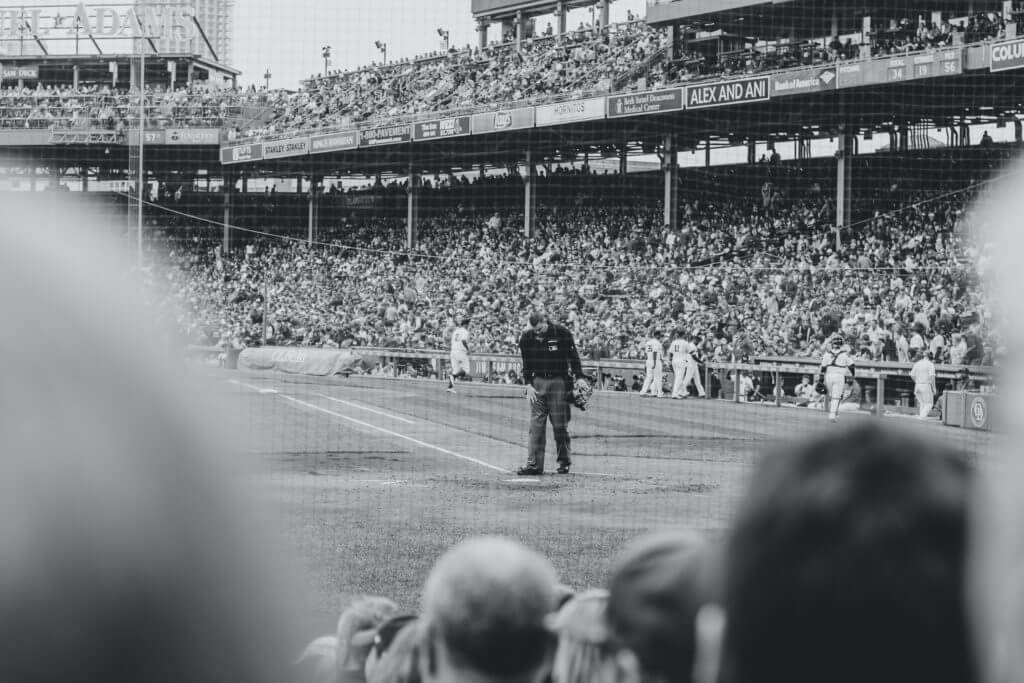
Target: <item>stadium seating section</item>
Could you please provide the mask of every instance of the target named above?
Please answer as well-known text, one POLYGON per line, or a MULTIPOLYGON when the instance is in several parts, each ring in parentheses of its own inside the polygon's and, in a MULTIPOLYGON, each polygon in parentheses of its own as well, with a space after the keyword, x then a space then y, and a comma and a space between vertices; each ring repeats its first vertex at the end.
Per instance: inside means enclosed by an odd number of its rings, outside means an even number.
MULTIPOLYGON (((640 358, 642 342, 652 328, 668 332, 678 327, 704 338, 706 355, 717 360, 763 355, 814 356, 828 334, 842 329, 861 358, 907 360, 907 347, 932 346, 940 362, 990 364, 999 351, 979 276, 986 260, 963 209, 974 194, 972 182, 997 164, 998 151, 935 151, 921 160, 887 155, 864 160, 854 213, 857 220, 836 250, 833 227, 834 201, 814 173, 826 173, 827 164, 732 167, 684 197, 679 232, 665 231, 658 202, 643 195, 659 189, 658 178, 591 174, 580 170, 561 170, 543 178, 538 235, 528 240, 521 233, 522 215, 513 203, 523 190, 519 177, 489 178, 478 183, 439 181, 424 194, 425 211, 416 250, 405 251, 404 217, 352 210, 366 199, 405 193, 399 185, 324 196, 325 229, 320 246, 308 247, 302 239, 283 240, 281 234, 300 235, 305 197, 291 193, 248 194, 253 226, 276 234, 236 232, 237 249, 220 254, 220 226, 163 220, 160 244, 171 264, 161 281, 190 340, 200 344, 260 344, 265 294, 273 344, 352 345, 443 349, 454 317, 469 313, 475 352, 514 353, 526 310, 539 303, 558 313, 577 333, 586 356, 640 358), (903 180, 908 165, 930 164, 926 183, 903 180), (267 228, 268 214, 280 227, 267 228)), ((219 194, 170 193, 159 201, 182 213, 217 215, 219 194)))

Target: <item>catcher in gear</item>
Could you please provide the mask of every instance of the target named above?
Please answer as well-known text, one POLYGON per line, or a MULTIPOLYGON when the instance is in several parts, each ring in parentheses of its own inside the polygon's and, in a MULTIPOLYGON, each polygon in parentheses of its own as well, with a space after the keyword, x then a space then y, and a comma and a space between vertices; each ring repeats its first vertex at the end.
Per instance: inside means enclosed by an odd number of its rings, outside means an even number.
POLYGON ((839 335, 834 335, 830 342, 830 349, 823 354, 819 376, 819 384, 825 384, 829 400, 829 422, 836 422, 838 418, 838 413, 846 388, 846 377, 855 377, 855 370, 853 361, 844 345, 843 338, 839 335))

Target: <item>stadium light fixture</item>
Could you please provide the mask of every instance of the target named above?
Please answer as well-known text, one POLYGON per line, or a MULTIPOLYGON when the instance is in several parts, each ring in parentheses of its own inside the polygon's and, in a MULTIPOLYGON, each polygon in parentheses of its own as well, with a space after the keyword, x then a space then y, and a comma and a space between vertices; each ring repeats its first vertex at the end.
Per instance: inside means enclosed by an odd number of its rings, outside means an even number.
POLYGON ((377 49, 382 53, 383 57, 383 61, 386 65, 387 61, 387 44, 379 40, 374 43, 377 49))
POLYGON ((266 89, 269 91, 270 80, 272 76, 272 74, 269 69, 270 68, 267 68, 263 76, 265 80, 266 84, 266 89))
POLYGON ((442 28, 438 28, 437 31, 438 36, 444 40, 444 48, 446 52, 449 49, 450 45, 450 32, 442 28))
POLYGON ((330 63, 330 59, 332 51, 332 46, 327 45, 322 48, 322 56, 324 60, 324 76, 326 77, 328 74, 330 63))

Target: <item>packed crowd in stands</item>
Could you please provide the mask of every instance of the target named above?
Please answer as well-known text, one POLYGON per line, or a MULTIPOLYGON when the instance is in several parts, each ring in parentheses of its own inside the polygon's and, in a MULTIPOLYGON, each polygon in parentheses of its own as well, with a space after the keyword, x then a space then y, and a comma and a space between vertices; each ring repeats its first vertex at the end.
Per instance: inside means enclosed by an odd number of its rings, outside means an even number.
POLYGON ((392 118, 429 111, 455 110, 493 102, 531 102, 554 95, 576 97, 595 90, 609 91, 615 78, 665 48, 665 35, 635 21, 606 31, 585 30, 569 33, 564 38, 542 37, 525 41, 518 51, 513 44, 503 43, 480 49, 469 49, 421 60, 403 60, 313 80, 307 88, 296 93, 276 93, 272 102, 280 114, 265 126, 250 130, 250 134, 263 135, 307 128, 339 127, 375 118, 392 118))
MULTIPOLYGON (((391 119, 433 111, 467 110, 482 105, 507 102, 535 103, 555 98, 577 98, 592 93, 666 85, 700 78, 749 73, 859 57, 861 47, 847 38, 738 51, 714 57, 689 52, 670 62, 666 58, 668 34, 639 20, 602 28, 584 27, 561 36, 541 35, 525 40, 518 49, 514 42, 495 43, 485 48, 470 48, 381 64, 312 79, 299 92, 219 88, 200 82, 174 90, 158 87, 147 89, 148 127, 229 127, 246 136, 274 135, 299 130, 342 127, 377 119, 391 119), (271 114, 255 121, 235 120, 241 108, 255 105, 269 109, 271 114)), ((37 86, 0 90, 0 128, 125 129, 137 120, 138 101, 131 90, 85 84, 77 87, 37 86)), ((1000 37, 1006 31, 1001 17, 994 13, 974 15, 964 23, 916 24, 905 18, 894 29, 877 32, 870 41, 871 54, 893 54, 947 46, 958 33, 965 43, 1000 37)))
MULTIPOLYGON (((0 127, 11 129, 85 129, 124 130, 137 124, 139 113, 138 93, 104 86, 88 86, 72 87, 40 86, 36 87, 11 87, 0 90, 0 127)), ((221 128, 233 124, 241 107, 262 102, 266 95, 255 91, 218 88, 198 81, 190 86, 171 90, 158 87, 147 88, 146 107, 148 128, 190 127, 197 128, 221 128)))
POLYGON ((827 336, 841 331, 859 359, 907 361, 922 347, 932 351, 937 363, 975 365, 996 363, 1002 351, 981 284, 989 248, 973 240, 963 210, 972 193, 907 188, 897 183, 860 198, 856 213, 863 216, 835 246, 833 202, 816 181, 800 188, 768 181, 748 200, 690 197, 682 203, 679 230, 665 229, 659 207, 642 203, 577 201, 541 208, 535 237, 522 236, 522 213, 481 211, 459 205, 422 218, 417 246, 406 252, 403 219, 353 216, 335 230, 329 246, 259 237, 228 254, 220 253, 218 232, 205 239, 170 230, 160 249, 168 254, 166 285, 178 321, 193 344, 261 345, 265 322, 270 344, 446 349, 455 319, 468 316, 474 352, 514 353, 526 311, 537 304, 555 312, 573 331, 588 358, 642 358, 642 345, 653 329, 668 337, 677 329, 698 340, 705 358, 718 361, 766 356, 818 357, 827 336))
MULTIPOLYGON (((279 92, 271 94, 276 117, 245 132, 253 136, 274 135, 301 129, 337 128, 375 119, 389 119, 431 111, 458 111, 492 103, 537 103, 555 96, 577 98, 587 93, 663 86, 705 78, 754 73, 861 57, 861 44, 835 36, 828 40, 745 49, 716 56, 687 52, 667 61, 668 34, 639 20, 606 28, 582 27, 561 37, 546 35, 529 38, 517 49, 514 42, 495 43, 485 48, 468 48, 411 60, 402 60, 311 79, 307 88, 295 93, 279 92)), ((906 53, 949 46, 956 41, 966 43, 995 39, 1005 35, 1005 23, 998 13, 976 14, 956 23, 900 20, 894 28, 877 31, 868 41, 871 56, 906 53)))

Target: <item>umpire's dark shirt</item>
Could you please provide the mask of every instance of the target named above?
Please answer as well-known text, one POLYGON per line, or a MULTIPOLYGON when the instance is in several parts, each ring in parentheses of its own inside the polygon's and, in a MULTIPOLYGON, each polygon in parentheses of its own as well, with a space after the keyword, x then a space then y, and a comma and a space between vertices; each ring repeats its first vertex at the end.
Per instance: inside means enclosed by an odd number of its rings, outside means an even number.
POLYGON ((521 337, 519 344, 523 360, 523 380, 529 385, 536 376, 553 377, 569 377, 570 369, 575 377, 581 377, 583 373, 579 355, 571 333, 566 327, 550 323, 544 335, 537 335, 533 329, 527 330, 521 337))

